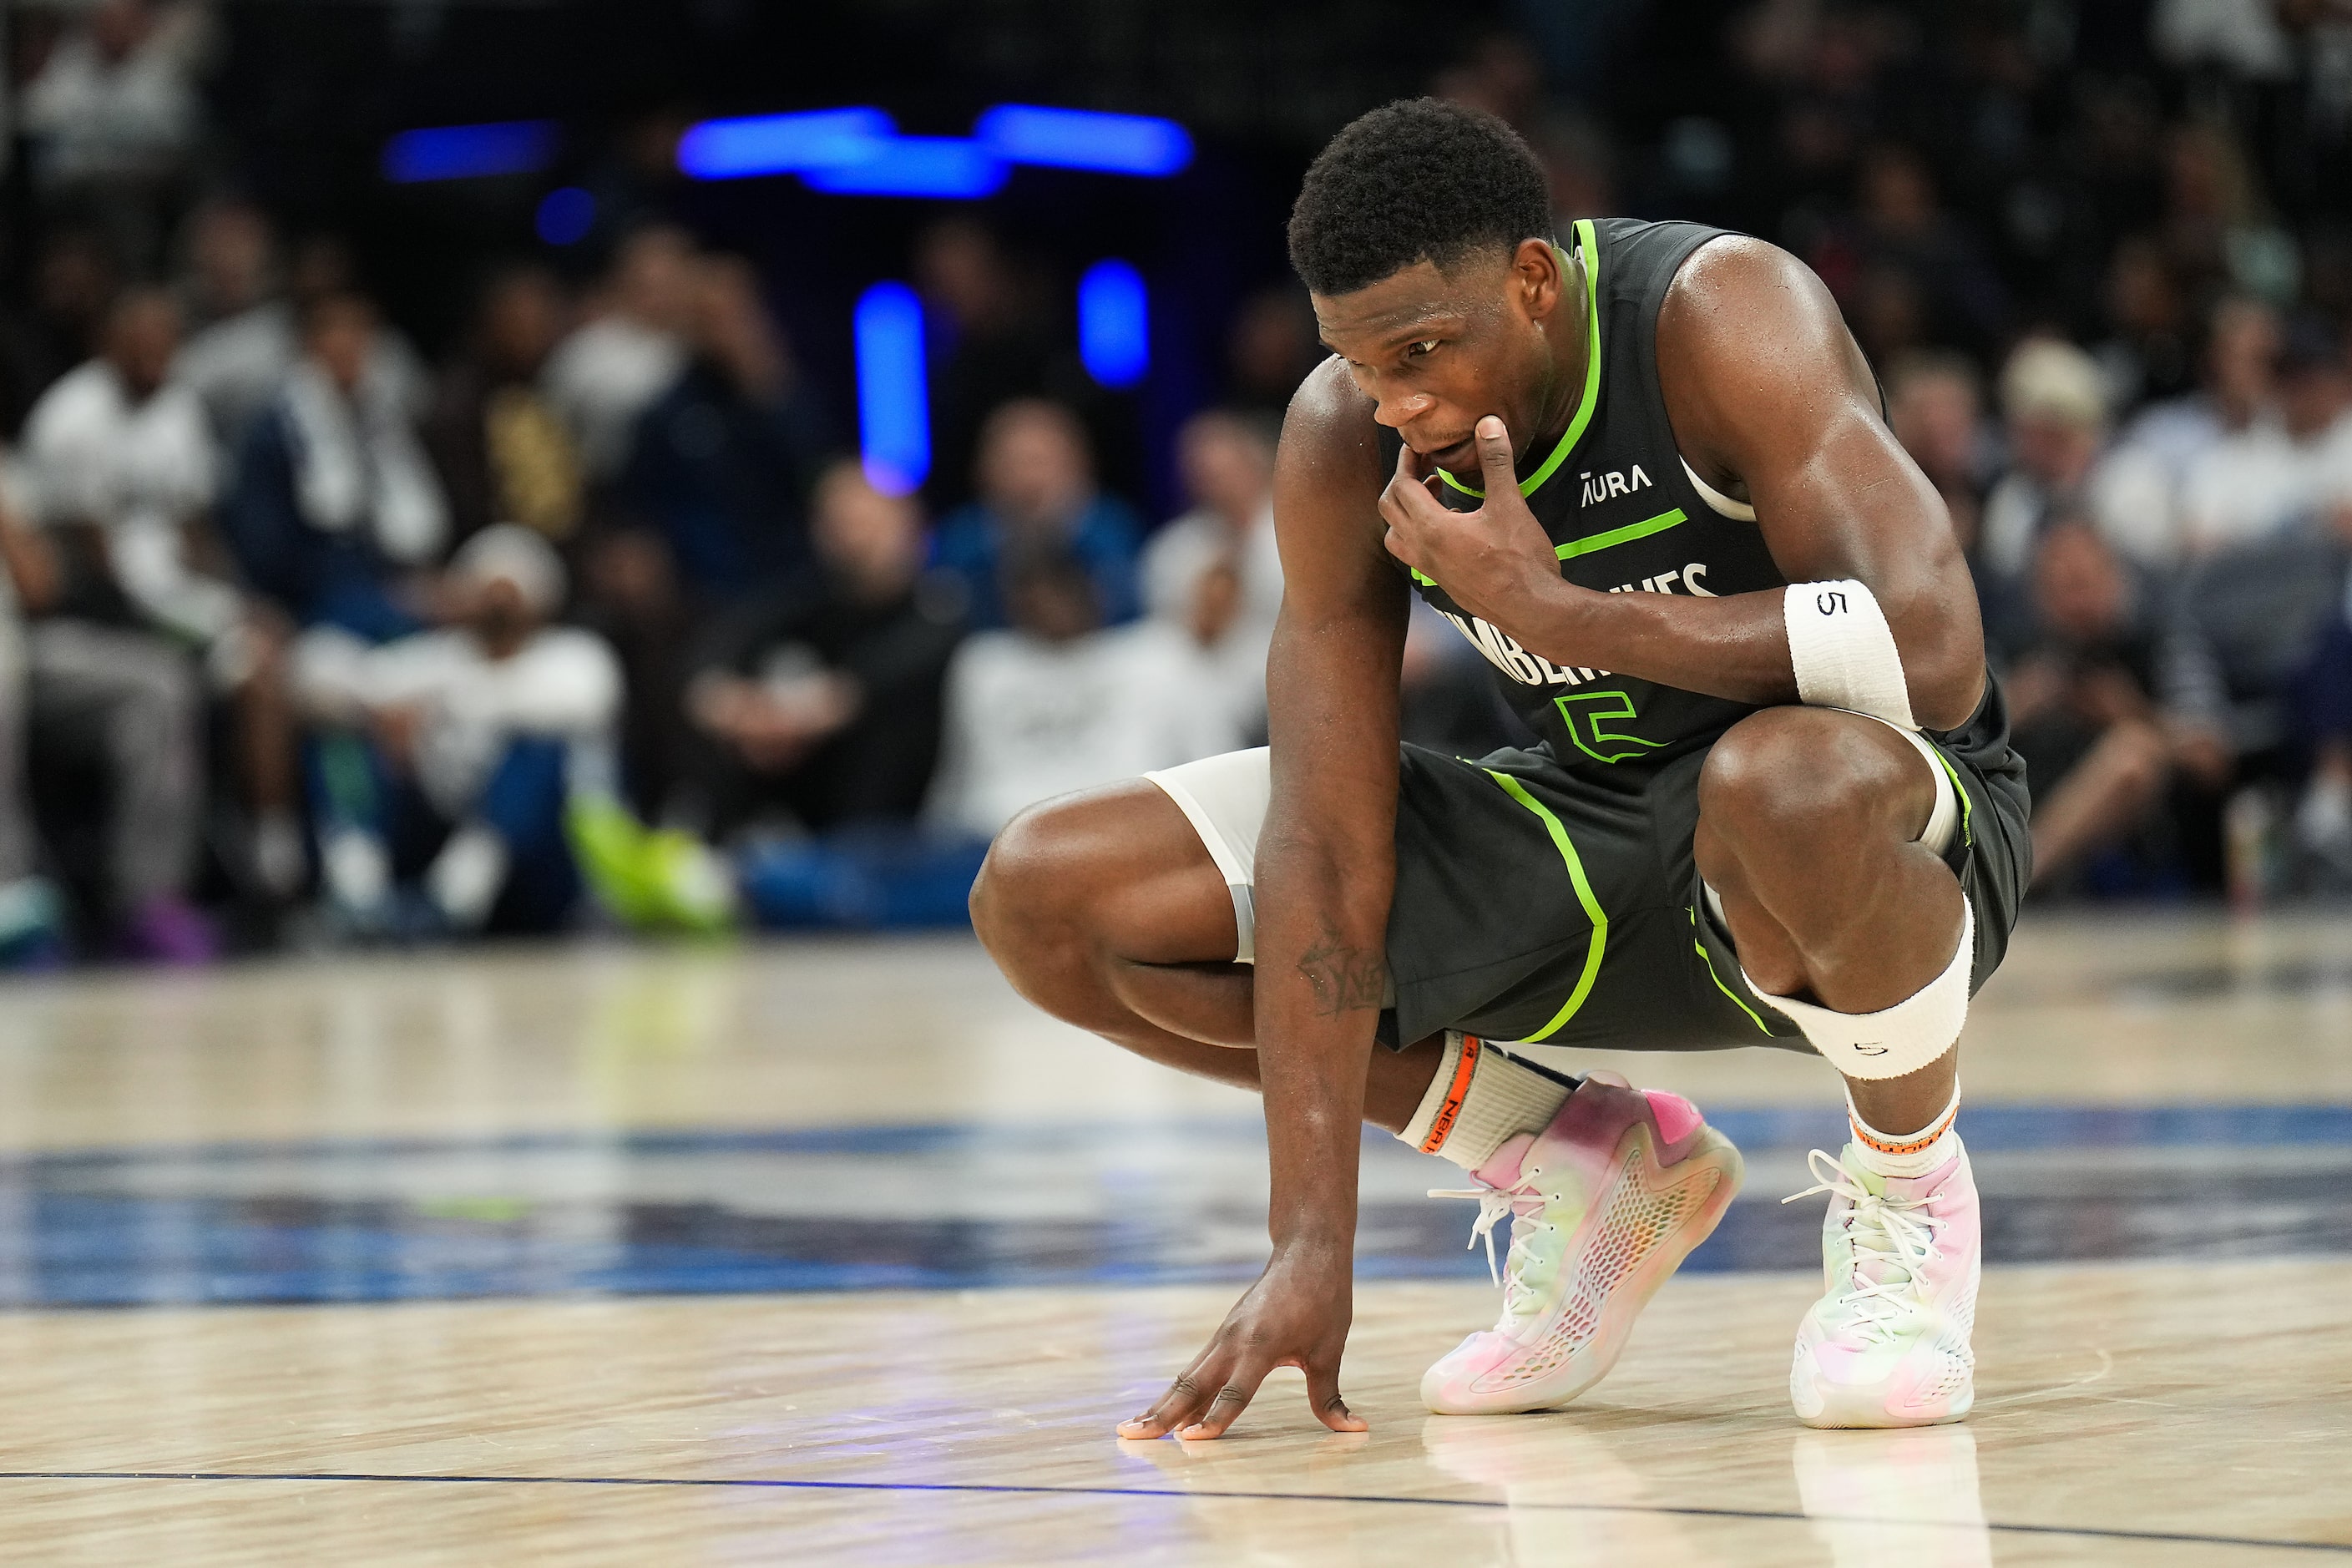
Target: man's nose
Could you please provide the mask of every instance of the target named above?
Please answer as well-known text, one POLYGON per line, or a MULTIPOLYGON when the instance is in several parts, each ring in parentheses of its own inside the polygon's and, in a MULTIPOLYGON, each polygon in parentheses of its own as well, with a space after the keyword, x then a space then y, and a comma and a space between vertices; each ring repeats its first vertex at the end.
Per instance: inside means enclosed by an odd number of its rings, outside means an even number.
POLYGON ((1402 430, 1405 426, 1428 413, 1435 405, 1435 397, 1423 393, 1411 393, 1394 395, 1383 395, 1376 402, 1375 417, 1378 422, 1387 426, 1402 430))

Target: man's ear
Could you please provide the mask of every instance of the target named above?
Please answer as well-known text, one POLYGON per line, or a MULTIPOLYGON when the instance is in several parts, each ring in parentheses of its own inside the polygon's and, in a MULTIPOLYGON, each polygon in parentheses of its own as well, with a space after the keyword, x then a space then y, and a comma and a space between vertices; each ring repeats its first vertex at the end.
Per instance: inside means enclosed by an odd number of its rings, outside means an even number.
POLYGON ((1519 242, 1513 256, 1514 269, 1523 303, 1531 320, 1544 321, 1557 309, 1564 285, 1560 252, 1549 240, 1529 237, 1519 242))

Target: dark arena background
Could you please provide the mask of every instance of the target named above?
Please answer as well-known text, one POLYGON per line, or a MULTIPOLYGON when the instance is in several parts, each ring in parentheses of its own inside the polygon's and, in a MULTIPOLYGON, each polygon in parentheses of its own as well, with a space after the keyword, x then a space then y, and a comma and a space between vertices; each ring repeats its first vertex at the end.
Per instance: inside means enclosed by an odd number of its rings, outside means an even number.
MULTIPOLYGON (((15 0, 0 19, 0 1552, 37 1563, 1192 1563, 2258 1564, 2352 1555, 2352 5, 2344 0, 1159 1, 15 0), (1505 120, 1543 163, 1555 218, 1696 219, 1777 243, 1826 283, 1964 549, 2034 795, 2034 878, 2007 963, 1974 1002, 1963 1040, 1965 1128, 1986 1204, 1976 1412, 1964 1426, 1813 1432, 1789 1414, 1788 1333, 1821 1288, 1807 1152, 1843 1139, 1834 1076, 1796 1053, 1524 1050, 1530 1061, 1688 1093, 1747 1155, 1747 1186, 1591 1394, 1532 1416, 1429 1415, 1421 1370, 1496 1310, 1451 1168, 1368 1131, 1346 1392, 1368 1435, 1317 1426, 1286 1369, 1219 1443, 1118 1440, 1266 1260, 1266 1133, 1255 1099, 1131 1057, 1029 1006, 973 939, 965 903, 992 837, 1030 803, 1265 741, 1265 664, 1282 592, 1270 479, 1284 407, 1325 353, 1284 229, 1308 162, 1358 114, 1427 94, 1505 120)), ((1399 673, 1405 738, 1469 758, 1528 739, 1455 627, 1416 610, 1399 673)))

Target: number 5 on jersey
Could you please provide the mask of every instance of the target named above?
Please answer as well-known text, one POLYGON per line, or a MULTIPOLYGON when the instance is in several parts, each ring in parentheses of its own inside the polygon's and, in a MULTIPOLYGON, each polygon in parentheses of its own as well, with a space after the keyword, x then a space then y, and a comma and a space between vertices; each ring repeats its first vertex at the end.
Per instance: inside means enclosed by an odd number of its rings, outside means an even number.
POLYGON ((1635 758, 1662 744, 1612 728, 1615 721, 1634 719, 1636 710, 1629 696, 1620 689, 1573 693, 1557 697, 1555 702, 1573 743, 1588 755, 1603 763, 1615 763, 1635 758))

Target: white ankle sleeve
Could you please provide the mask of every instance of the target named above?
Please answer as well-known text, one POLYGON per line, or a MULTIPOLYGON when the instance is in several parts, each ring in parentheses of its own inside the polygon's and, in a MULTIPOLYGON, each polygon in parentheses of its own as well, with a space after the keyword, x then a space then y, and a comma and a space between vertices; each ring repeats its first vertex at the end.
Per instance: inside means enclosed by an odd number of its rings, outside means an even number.
POLYGON ((1958 950, 1943 973, 1910 997, 1885 1010, 1869 1014, 1846 1014, 1765 992, 1748 977, 1759 995, 1794 1022, 1816 1049, 1846 1077, 1865 1079, 1898 1079, 1939 1058, 1957 1042, 1966 1016, 1973 963, 1973 910, 1964 896, 1963 921, 1958 950))

